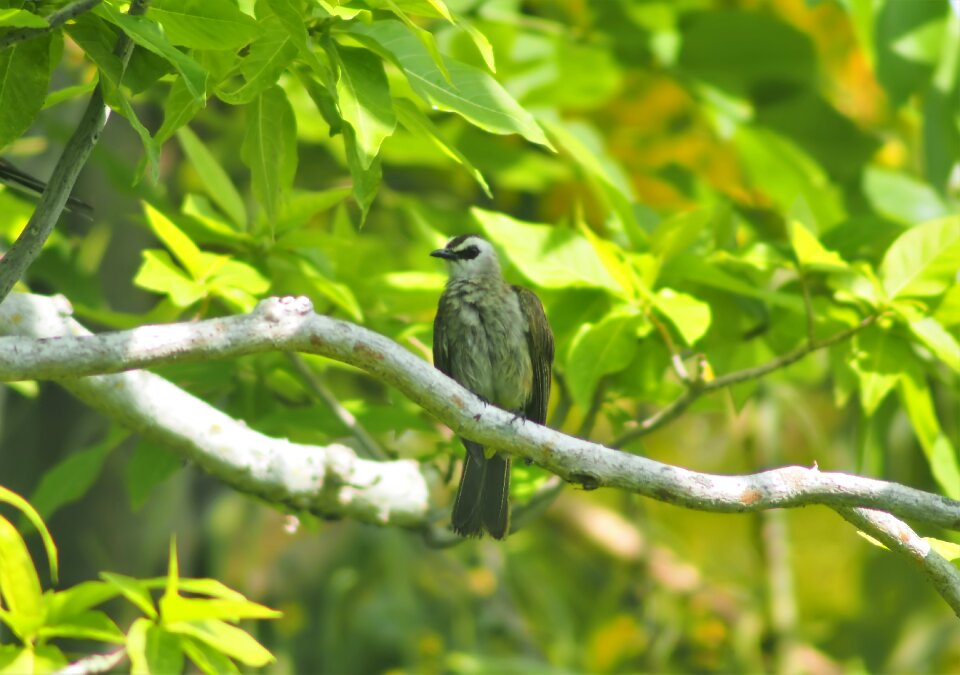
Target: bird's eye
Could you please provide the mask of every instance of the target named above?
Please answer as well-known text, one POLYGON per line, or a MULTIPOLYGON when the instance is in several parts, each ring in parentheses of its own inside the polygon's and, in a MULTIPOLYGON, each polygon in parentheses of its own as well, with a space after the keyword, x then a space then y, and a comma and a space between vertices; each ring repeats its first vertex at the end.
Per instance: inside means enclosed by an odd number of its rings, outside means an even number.
POLYGON ((476 258, 480 252, 479 248, 475 245, 471 245, 462 250, 457 252, 457 257, 462 260, 470 260, 476 258))

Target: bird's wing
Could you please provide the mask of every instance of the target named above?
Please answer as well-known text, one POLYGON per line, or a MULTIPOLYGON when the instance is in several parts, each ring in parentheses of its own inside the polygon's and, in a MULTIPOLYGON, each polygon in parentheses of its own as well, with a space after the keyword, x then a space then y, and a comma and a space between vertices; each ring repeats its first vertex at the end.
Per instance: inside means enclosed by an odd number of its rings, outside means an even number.
POLYGON ((513 286, 519 301, 521 311, 527 323, 527 338, 533 370, 533 386, 531 395, 525 407, 525 414, 528 419, 540 424, 545 424, 551 385, 551 373, 554 354, 554 338, 540 301, 532 291, 518 286, 513 286))
POLYGON ((442 317, 444 313, 443 308, 444 299, 441 297, 434 323, 433 348, 433 358, 435 367, 449 376, 451 375, 450 360, 445 327, 442 317))

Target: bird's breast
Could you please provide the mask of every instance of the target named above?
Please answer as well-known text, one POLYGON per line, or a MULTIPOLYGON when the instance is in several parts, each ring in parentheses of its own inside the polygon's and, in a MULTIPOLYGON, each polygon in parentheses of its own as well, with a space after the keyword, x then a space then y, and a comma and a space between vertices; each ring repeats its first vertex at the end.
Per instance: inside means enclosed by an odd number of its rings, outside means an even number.
POLYGON ((532 369, 526 333, 527 327, 516 294, 512 288, 500 280, 487 284, 481 282, 460 280, 449 284, 442 299, 451 373, 454 378, 470 390, 502 408, 517 411, 523 408, 532 391, 532 369))

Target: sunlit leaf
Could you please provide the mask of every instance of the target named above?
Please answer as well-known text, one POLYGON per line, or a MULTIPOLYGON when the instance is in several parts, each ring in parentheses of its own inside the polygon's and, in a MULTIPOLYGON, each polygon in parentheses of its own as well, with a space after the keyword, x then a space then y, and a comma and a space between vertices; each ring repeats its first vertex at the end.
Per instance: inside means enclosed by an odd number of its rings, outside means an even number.
POLYGON ((451 59, 447 61, 451 82, 447 82, 421 43, 402 23, 393 21, 377 21, 370 25, 358 25, 355 34, 370 37, 395 57, 414 90, 422 97, 439 108, 456 112, 472 123, 492 133, 505 134, 518 133, 534 143, 552 147, 533 116, 525 110, 486 72, 451 59))
POLYGON ((147 16, 156 20, 163 27, 165 36, 174 44, 199 49, 236 49, 250 41, 258 32, 257 23, 250 17, 240 12, 236 3, 229 0, 154 0, 148 5, 147 16))
POLYGON ((385 73, 381 59, 368 50, 341 46, 334 50, 340 67, 340 76, 337 83, 337 103, 343 117, 353 128, 356 140, 357 154, 361 166, 365 171, 377 155, 381 144, 393 131, 396 125, 396 118, 385 73))
POLYGON ((654 306, 665 315, 679 332, 688 345, 692 345, 704 335, 709 328, 711 321, 711 310, 708 304, 687 294, 678 292, 669 288, 659 289, 653 300, 654 306))
POLYGON ((884 289, 890 298, 910 296, 928 296, 940 294, 949 286, 957 282, 960 269, 960 216, 953 216, 916 225, 896 239, 886 253, 880 268, 880 274, 884 289))
POLYGON ((48 560, 51 578, 55 583, 58 578, 58 553, 52 537, 41 516, 29 502, 16 493, 0 485, 0 501, 11 505, 21 511, 40 534, 48 560))

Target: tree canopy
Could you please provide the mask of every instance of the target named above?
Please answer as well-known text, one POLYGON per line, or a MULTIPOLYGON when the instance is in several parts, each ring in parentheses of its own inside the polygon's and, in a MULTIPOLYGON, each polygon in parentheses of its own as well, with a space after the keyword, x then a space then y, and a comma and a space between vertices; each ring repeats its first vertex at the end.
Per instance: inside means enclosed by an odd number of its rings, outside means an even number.
POLYGON ((296 672, 947 671, 960 665, 960 326, 960 6, 945 0, 648 0, 77 0, 0 3, 0 353, 0 499, 27 515, 0 519, 0 667, 44 672, 116 645, 110 661, 81 661, 89 673, 128 661, 133 670, 224 672, 239 664, 296 672), (546 430, 491 409, 430 367, 433 318, 446 273, 429 252, 468 231, 494 243, 509 281, 536 290, 556 337, 553 392, 546 430), (504 542, 460 540, 448 528, 461 445, 457 434, 523 457, 513 468, 514 533, 504 542), (45 547, 51 574, 36 572, 45 547))

